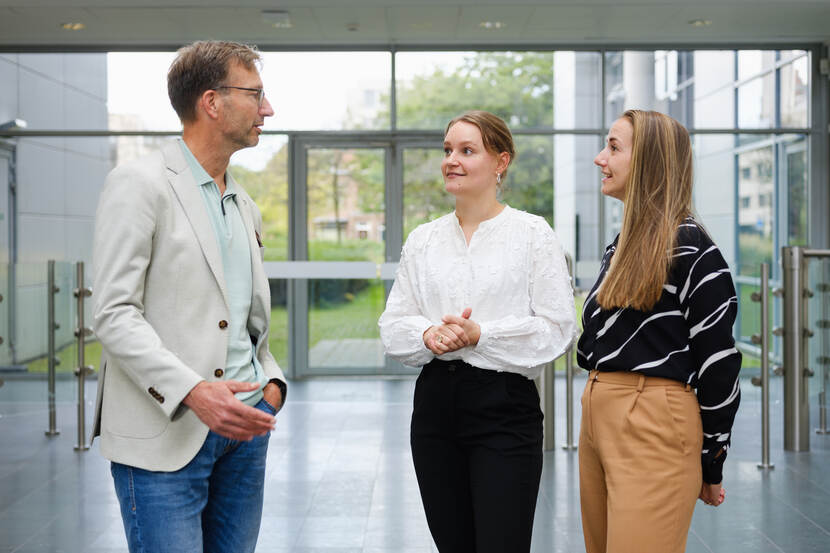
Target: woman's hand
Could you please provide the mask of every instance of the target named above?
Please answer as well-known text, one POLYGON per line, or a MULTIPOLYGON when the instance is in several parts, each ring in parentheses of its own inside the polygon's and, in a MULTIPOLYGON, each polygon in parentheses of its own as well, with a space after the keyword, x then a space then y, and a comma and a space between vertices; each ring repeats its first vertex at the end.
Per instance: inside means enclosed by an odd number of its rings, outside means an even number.
POLYGON ((703 482, 699 497, 705 504, 716 507, 723 503, 725 499, 725 490, 721 484, 710 484, 703 482))
POLYGON ((460 329, 451 325, 442 324, 432 326, 425 331, 423 337, 424 342, 428 349, 436 355, 441 355, 445 353, 457 350, 467 346, 468 342, 463 332, 459 333, 460 329))
POLYGON ((424 342, 428 349, 437 355, 441 355, 448 352, 455 351, 464 347, 477 344, 480 337, 480 326, 474 321, 470 320, 471 308, 466 308, 460 316, 446 315, 442 318, 443 325, 433 325, 424 332, 423 337, 424 342))
POLYGON ((464 336, 468 345, 477 345, 481 333, 479 324, 470 319, 472 309, 468 307, 464 309, 461 316, 450 315, 448 314, 441 318, 444 325, 453 330, 456 334, 460 334, 464 336))

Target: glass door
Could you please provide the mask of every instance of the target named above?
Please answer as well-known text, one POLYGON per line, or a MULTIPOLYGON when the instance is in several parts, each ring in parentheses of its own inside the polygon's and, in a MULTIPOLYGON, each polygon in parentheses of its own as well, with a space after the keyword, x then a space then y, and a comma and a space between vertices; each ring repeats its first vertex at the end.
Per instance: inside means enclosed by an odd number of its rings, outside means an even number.
POLYGON ((331 135, 299 133, 290 138, 288 218, 288 261, 266 261, 266 271, 271 281, 272 295, 284 289, 282 304, 286 306, 287 321, 272 320, 272 351, 277 340, 287 343, 286 373, 291 377, 345 375, 416 374, 418 370, 387 359, 384 355, 377 324, 393 281, 403 241, 412 228, 453 210, 452 200, 444 191, 440 170, 441 155, 440 136, 406 138, 379 134, 331 135))
POLYGON ((306 260, 317 264, 315 274, 306 279, 306 293, 308 340, 307 344, 308 374, 370 374, 384 372, 385 362, 376 322, 385 305, 384 287, 376 268, 385 261, 386 227, 385 191, 388 147, 321 145, 309 144, 305 146, 306 242, 306 260))

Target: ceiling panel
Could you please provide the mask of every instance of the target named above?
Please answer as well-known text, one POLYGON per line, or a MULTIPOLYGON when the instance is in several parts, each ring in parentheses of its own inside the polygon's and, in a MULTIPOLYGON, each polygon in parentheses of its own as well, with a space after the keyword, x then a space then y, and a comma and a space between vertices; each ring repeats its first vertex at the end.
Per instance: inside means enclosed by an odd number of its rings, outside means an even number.
POLYGON ((776 42, 812 43, 830 40, 830 0, 735 0, 690 2, 686 0, 581 0, 526 1, 456 0, 449 3, 430 0, 314 0, 285 2, 252 0, 174 0, 145 2, 133 0, 0 0, 0 49, 16 50, 76 47, 173 48, 196 39, 219 38, 253 42, 265 48, 417 46, 427 44, 464 47, 511 45, 594 45, 606 43, 654 44, 672 42, 687 44, 771 43, 776 42), (261 9, 288 9, 293 26, 289 29, 276 29, 262 19, 261 9), (62 30, 61 22, 83 22, 87 28, 76 32, 62 30), (500 30, 481 29, 481 21, 501 21, 505 26, 500 30), (712 20, 711 26, 697 28, 688 24, 695 18, 712 20), (347 29, 352 23, 359 27, 355 32, 347 29))
POLYGON ((428 41, 441 43, 451 40, 455 35, 460 16, 461 8, 456 6, 402 6, 387 8, 391 36, 396 38, 398 42, 419 42, 428 41))

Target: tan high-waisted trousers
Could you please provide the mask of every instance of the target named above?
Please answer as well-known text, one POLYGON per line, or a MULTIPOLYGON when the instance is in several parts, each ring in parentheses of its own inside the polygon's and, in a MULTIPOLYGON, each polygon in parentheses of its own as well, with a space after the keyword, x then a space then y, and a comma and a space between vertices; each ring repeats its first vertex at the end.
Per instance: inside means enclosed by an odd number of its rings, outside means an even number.
POLYGON ((582 418, 579 444, 580 490, 583 530, 587 553, 683 553, 696 501, 701 489, 701 466, 702 428, 698 402, 691 388, 677 381, 626 372, 604 372, 592 371, 582 397, 582 418))

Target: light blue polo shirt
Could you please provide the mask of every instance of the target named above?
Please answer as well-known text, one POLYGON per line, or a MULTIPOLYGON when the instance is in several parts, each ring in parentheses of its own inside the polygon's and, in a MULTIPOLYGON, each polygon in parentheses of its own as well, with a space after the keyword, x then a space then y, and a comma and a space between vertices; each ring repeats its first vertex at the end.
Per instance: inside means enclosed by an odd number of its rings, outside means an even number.
POLYGON ((223 379, 260 383, 260 388, 252 392, 237 393, 236 397, 250 406, 256 405, 263 396, 262 389, 268 382, 261 366, 254 353, 254 347, 247 329, 252 297, 252 278, 251 255, 249 241, 236 200, 236 192, 232 180, 226 177, 226 191, 220 198, 219 187, 196 159, 183 140, 179 139, 185 157, 201 193, 221 253, 230 313, 228 324, 228 345, 225 369, 223 379))

